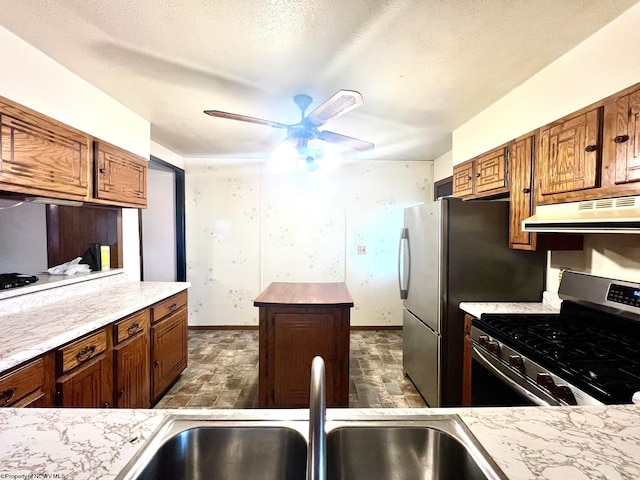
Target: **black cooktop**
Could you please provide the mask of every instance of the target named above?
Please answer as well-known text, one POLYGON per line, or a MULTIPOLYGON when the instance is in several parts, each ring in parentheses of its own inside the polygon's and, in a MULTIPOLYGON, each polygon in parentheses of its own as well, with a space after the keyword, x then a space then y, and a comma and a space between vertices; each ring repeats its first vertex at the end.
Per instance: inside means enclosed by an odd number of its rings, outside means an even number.
POLYGON ((595 312, 591 309, 564 301, 561 313, 557 315, 537 314, 488 314, 474 320, 474 324, 483 331, 551 371, 606 404, 630 403, 633 393, 640 390, 640 323, 602 312, 595 312))
POLYGON ((24 286, 38 281, 38 277, 36 276, 22 274, 16 273, 4 273, 0 275, 0 290, 8 289, 13 288, 24 286))

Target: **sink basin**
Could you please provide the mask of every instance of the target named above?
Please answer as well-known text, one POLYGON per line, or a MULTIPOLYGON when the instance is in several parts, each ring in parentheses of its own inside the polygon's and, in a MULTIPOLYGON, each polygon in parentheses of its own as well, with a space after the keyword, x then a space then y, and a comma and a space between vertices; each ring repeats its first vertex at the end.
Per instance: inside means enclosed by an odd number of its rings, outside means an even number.
MULTIPOLYGON (((304 480, 306 472, 307 438, 294 425, 265 422, 217 422, 213 421, 170 419, 143 450, 117 478, 146 480, 159 479, 215 479, 304 480)), ((303 429, 307 429, 307 422, 300 422, 303 429)))
MULTIPOLYGON (((305 479, 306 471, 308 436, 308 422, 304 420, 215 420, 175 415, 169 417, 141 450, 118 476, 117 480, 186 479, 245 479, 260 480, 305 479)), ((400 480, 447 479, 482 480, 497 480, 506 478, 456 415, 401 416, 395 415, 369 415, 342 413, 343 418, 327 420, 325 429, 327 462, 326 479, 331 480, 387 479, 400 480)))
POLYGON ((505 478, 473 438, 459 421, 446 419, 431 419, 424 422, 361 422, 357 424, 333 427, 327 436, 327 479, 338 480, 374 480, 379 479, 408 480, 462 479, 469 480, 481 480, 505 478))

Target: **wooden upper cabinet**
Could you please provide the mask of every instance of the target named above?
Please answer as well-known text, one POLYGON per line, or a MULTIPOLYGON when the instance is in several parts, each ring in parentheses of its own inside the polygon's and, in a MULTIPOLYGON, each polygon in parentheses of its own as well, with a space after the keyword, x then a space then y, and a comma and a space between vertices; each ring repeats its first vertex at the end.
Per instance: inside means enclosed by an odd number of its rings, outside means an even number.
POLYGON ((453 169, 453 195, 456 197, 462 197, 472 195, 474 192, 473 188, 474 168, 474 161, 472 160, 456 166, 453 169))
POLYGON ((615 132, 613 132, 613 141, 615 145, 615 183, 620 184, 640 181, 640 88, 617 99, 615 107, 616 118, 615 119, 615 132))
POLYGON ((532 174, 535 136, 529 135, 515 140, 512 147, 510 159, 511 177, 510 208, 510 248, 529 249, 532 243, 532 233, 522 231, 522 221, 532 215, 533 211, 532 174))
POLYGON ((148 168, 147 161, 141 157, 102 141, 94 141, 94 194, 95 198, 126 206, 132 206, 138 208, 146 208, 147 200, 147 172, 148 168))
POLYGON ((474 199, 505 194, 509 191, 508 173, 509 165, 509 152, 508 145, 505 144, 464 163, 457 165, 453 168, 453 195, 456 197, 464 197, 470 199, 474 199))
POLYGON ((42 196, 79 200, 88 198, 88 184, 89 168, 88 153, 89 137, 81 132, 8 100, 0 98, 1 155, 0 160, 0 190, 42 196))
POLYGON ((475 162, 475 193, 478 194, 504 189, 507 185, 507 177, 506 173, 508 158, 508 151, 507 147, 500 147, 478 157, 475 162))
POLYGON ((602 108, 598 107, 557 121, 540 129, 538 161, 536 172, 539 184, 539 194, 543 196, 593 188, 598 186, 602 146, 600 145, 602 118, 602 108))

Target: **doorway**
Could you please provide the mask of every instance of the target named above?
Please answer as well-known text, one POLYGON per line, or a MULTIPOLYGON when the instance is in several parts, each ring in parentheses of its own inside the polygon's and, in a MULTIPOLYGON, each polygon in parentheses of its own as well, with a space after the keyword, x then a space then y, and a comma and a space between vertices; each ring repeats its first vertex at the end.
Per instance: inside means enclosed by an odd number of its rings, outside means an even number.
POLYGON ((185 232, 185 185, 184 170, 151 155, 148 166, 147 209, 140 209, 139 222, 141 250, 140 254, 141 264, 140 268, 142 281, 186 281, 185 232))

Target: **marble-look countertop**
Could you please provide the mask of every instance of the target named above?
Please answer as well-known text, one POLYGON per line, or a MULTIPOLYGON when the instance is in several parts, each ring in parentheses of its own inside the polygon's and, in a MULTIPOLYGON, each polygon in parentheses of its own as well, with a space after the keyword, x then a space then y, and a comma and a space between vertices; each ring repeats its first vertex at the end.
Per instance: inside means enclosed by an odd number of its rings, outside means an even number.
MULTIPOLYGON (((63 298, 59 301, 6 314, 0 313, 0 372, 4 371, 58 347, 68 342, 188 288, 190 284, 186 282, 122 282, 102 288, 90 290, 86 293, 63 298)), ((0 302, 0 312, 2 312, 2 302, 0 302)))
POLYGON ((529 314, 552 314, 559 313, 560 309, 559 306, 542 302, 461 302, 459 308, 476 318, 480 318, 482 314, 491 314, 495 313, 514 314, 524 313, 529 314))
MULTIPOLYGON (((351 414, 371 416, 457 414, 507 477, 512 480, 542 479, 546 480, 623 479, 640 479, 640 406, 478 408, 448 409, 327 409, 327 421, 345 419, 351 414)), ((35 476, 47 474, 52 478, 77 479, 114 479, 142 447, 168 414, 185 414, 219 420, 273 419, 307 420, 307 410, 109 410, 87 409, 1 409, 0 414, 0 478, 46 478, 35 476)))

